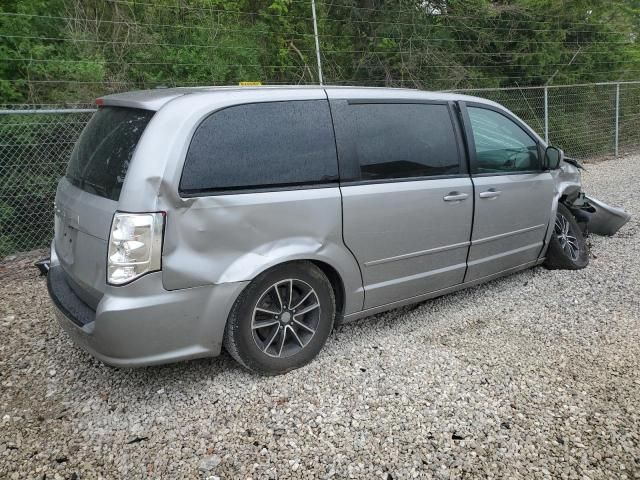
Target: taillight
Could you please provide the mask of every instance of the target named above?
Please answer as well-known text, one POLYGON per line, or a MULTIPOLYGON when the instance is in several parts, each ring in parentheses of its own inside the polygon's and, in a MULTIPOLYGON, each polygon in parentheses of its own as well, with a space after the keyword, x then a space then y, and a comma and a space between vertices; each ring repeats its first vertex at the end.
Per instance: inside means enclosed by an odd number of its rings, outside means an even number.
POLYGON ((113 218, 109 239, 107 267, 107 283, 114 285, 123 285, 147 273, 161 270, 161 256, 164 216, 164 212, 144 213, 130 213, 116 212, 113 218))

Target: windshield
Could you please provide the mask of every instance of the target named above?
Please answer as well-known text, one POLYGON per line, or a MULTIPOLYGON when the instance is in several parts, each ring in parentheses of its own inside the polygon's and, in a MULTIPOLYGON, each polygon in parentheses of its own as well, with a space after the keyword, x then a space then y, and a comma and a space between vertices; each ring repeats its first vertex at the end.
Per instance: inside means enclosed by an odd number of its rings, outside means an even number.
POLYGON ((115 107, 102 107, 92 118, 83 131, 72 152, 66 175, 70 182, 82 189, 90 193, 117 201, 134 151, 140 138, 151 118, 155 112, 138 109, 115 107))

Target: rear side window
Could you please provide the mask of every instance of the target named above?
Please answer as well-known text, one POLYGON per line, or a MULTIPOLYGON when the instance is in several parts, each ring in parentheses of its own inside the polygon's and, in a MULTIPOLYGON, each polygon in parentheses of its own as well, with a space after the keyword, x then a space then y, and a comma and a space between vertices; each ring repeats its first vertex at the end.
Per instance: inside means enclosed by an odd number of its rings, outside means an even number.
POLYGON ((460 173, 460 169, 457 145, 449 110, 446 105, 432 104, 363 104, 349 106, 350 116, 355 126, 355 142, 354 151, 359 163, 361 180, 394 179, 456 174, 460 173))
POLYGON ((185 193, 198 193, 322 184, 338 181, 338 171, 332 123, 327 101, 308 101, 271 102, 241 105, 226 108, 211 115, 202 122, 195 132, 187 154, 179 190, 185 193))
POLYGON ((67 169, 66 176, 71 183, 90 193, 114 200, 118 200, 120 193, 132 156, 140 138, 150 120, 155 112, 146 110, 115 107, 101 107, 94 115, 83 131, 72 152, 67 169))

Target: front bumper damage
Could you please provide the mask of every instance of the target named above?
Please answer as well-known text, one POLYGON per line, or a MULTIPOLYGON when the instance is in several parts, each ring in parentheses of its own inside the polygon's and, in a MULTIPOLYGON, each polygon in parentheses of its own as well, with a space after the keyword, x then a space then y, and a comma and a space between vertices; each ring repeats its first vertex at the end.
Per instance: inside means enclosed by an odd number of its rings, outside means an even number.
POLYGON ((591 233, 604 236, 612 236, 624 225, 630 220, 631 214, 621 208, 613 207, 599 200, 587 195, 580 191, 575 198, 567 199, 566 204, 570 209, 583 229, 585 233, 591 233))

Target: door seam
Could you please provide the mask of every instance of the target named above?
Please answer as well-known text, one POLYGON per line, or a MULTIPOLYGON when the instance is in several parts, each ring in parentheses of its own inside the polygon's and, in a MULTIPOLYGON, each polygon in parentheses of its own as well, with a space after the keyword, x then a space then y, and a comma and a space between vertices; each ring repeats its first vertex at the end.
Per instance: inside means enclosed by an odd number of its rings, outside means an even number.
POLYGON ((323 90, 325 94, 329 110, 331 120, 336 157, 338 169, 338 188, 340 196, 340 226, 341 230, 340 235, 343 244, 346 249, 351 255, 357 267, 361 279, 362 299, 361 310, 365 309, 366 295, 366 291, 364 283, 364 279, 362 269, 358 259, 347 244, 344 237, 344 202, 341 184, 341 167, 337 142, 337 138, 335 130, 335 125, 331 103, 326 89, 323 90))
POLYGON ((472 246, 473 233, 475 224, 476 202, 476 187, 472 176, 471 161, 471 153, 469 150, 469 142, 466 134, 468 134, 460 106, 459 102, 455 102, 455 109, 461 137, 464 146, 465 160, 467 168, 467 175, 471 182, 472 192, 472 214, 469 237, 469 245, 467 252, 465 263, 465 271, 463 277, 462 284, 466 282, 469 266, 470 253, 472 246))

